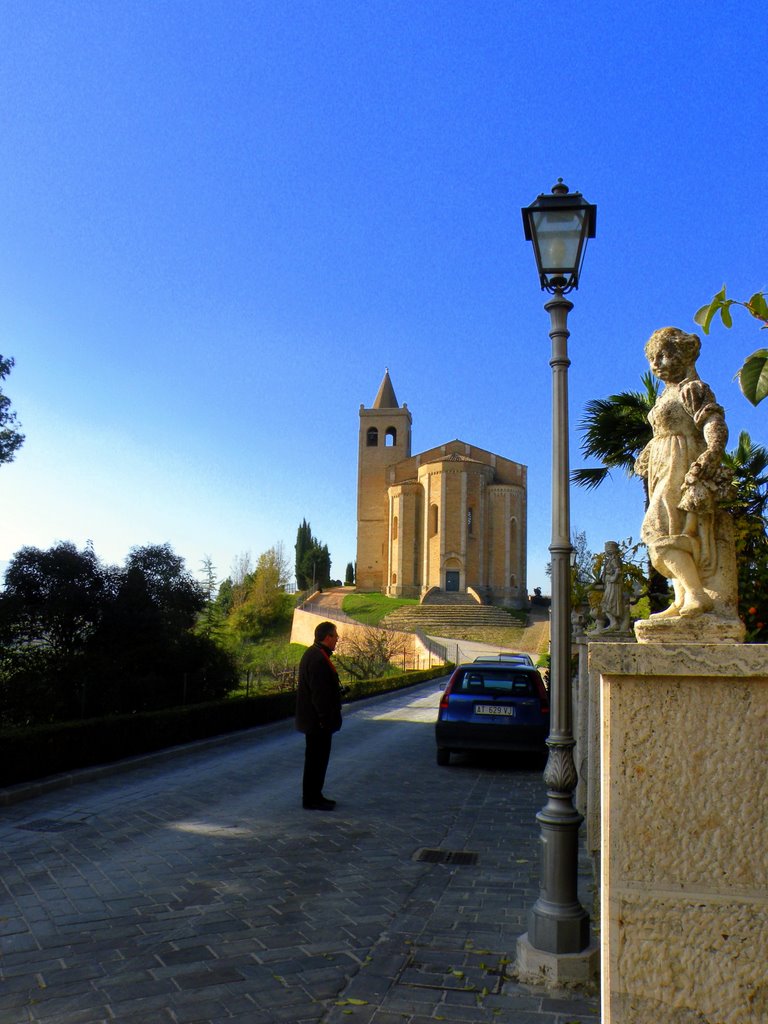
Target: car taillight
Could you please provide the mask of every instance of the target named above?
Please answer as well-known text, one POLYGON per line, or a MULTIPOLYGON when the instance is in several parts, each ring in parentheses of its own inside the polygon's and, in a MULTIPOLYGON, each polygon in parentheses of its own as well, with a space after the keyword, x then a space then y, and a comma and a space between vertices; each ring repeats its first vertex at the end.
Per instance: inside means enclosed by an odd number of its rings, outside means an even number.
POLYGON ((449 706, 449 697, 451 693, 453 684, 453 679, 451 679, 442 695, 439 706, 440 710, 446 710, 449 706))

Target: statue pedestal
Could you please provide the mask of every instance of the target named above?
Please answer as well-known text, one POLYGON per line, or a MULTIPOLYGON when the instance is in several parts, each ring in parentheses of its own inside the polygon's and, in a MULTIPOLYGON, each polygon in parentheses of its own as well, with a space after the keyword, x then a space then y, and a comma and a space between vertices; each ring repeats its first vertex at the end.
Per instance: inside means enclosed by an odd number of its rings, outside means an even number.
POLYGON ((744 624, 735 616, 721 618, 708 613, 703 615, 687 618, 676 616, 652 616, 648 619, 636 621, 634 629, 638 643, 652 643, 710 645, 719 645, 743 642, 746 630, 744 624))
POLYGON ((602 793, 602 1024, 697 1024, 706 1020, 726 1024, 752 1024, 768 1020, 766 961, 768 946, 768 844, 766 840, 768 700, 768 646, 732 644, 605 644, 590 647, 590 667, 600 672, 602 793))

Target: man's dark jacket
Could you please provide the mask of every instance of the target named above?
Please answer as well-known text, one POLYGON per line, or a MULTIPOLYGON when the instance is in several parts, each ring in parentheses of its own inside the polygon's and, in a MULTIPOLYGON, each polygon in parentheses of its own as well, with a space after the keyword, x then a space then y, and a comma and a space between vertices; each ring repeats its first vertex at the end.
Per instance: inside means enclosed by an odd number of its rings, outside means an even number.
POLYGON ((315 644, 305 652, 300 661, 296 710, 296 730, 305 733, 321 731, 337 732, 341 727, 341 691, 338 674, 331 662, 327 649, 319 643, 315 644))

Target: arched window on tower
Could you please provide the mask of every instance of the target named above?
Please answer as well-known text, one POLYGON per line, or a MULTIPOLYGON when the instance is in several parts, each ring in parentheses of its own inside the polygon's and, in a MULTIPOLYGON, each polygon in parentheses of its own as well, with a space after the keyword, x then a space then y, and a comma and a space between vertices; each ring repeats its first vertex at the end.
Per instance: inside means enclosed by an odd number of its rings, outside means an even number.
POLYGON ((392 539, 395 540, 398 538, 398 517, 394 515, 392 523, 392 539))
POLYGON ((430 504, 429 515, 429 537, 435 536, 438 532, 439 512, 437 504, 430 504))
POLYGON ((388 427, 385 434, 385 446, 396 446, 397 440, 397 433, 396 428, 392 427, 388 427))
POLYGON ((378 446, 378 429, 375 427, 369 427, 367 431, 366 440, 366 445, 369 447, 373 447, 378 446))

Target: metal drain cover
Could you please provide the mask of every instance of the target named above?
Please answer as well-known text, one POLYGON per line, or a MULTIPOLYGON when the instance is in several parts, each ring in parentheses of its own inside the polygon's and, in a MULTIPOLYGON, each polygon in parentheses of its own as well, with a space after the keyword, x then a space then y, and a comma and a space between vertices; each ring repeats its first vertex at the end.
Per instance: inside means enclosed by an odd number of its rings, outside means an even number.
POLYGON ((475 865, 478 861, 478 853, 467 851, 455 851, 440 849, 420 848, 414 854, 412 859, 419 862, 434 863, 444 863, 458 865, 475 865))

